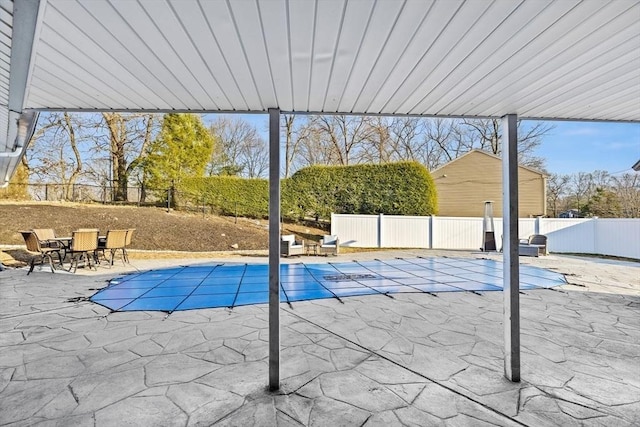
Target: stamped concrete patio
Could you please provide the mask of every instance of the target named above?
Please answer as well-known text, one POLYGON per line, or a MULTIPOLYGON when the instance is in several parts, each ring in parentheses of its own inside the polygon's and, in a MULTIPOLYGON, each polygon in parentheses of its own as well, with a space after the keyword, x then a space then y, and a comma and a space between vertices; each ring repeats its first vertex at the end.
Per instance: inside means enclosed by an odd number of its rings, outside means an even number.
MULTIPOLYGON (((522 262, 565 273, 570 284, 551 290, 528 290, 521 293, 522 340, 522 383, 511 383, 503 377, 502 292, 423 294, 401 294, 344 298, 344 304, 334 300, 305 301, 281 306, 281 391, 275 394, 267 392, 267 305, 185 311, 167 315, 160 312, 113 313, 86 300, 111 277, 135 267, 122 267, 53 275, 44 269, 27 277, 25 269, 0 271, 0 425, 120 426, 203 425, 355 426, 432 425, 459 426, 563 425, 628 426, 640 424, 640 264, 552 255, 542 258, 521 258, 522 262)), ((340 260, 425 256, 488 257, 499 259, 499 255, 415 250, 341 255, 340 260)), ((197 260, 133 261, 138 270, 203 261, 197 260)))

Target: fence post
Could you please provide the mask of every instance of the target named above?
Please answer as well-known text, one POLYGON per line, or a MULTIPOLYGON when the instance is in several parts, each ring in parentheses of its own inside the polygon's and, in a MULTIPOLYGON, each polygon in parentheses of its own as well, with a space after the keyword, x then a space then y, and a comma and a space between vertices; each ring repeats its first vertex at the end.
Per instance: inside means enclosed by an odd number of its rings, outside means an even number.
POLYGON ((593 253, 596 254, 600 254, 600 252, 598 246, 598 238, 597 240, 598 232, 598 217, 594 216, 592 221, 593 225, 593 253))
POLYGON ((335 224, 334 218, 334 214, 332 211, 330 219, 330 233, 331 235, 335 235, 337 234, 337 230, 334 231, 334 222, 335 224))
POLYGON ((383 228, 384 214, 380 213, 378 217, 378 246, 379 248, 383 248, 383 228))
POLYGON ((429 237, 428 248, 433 250, 434 246, 434 229, 435 215, 431 214, 429 218, 429 224, 428 222, 429 232, 429 237))

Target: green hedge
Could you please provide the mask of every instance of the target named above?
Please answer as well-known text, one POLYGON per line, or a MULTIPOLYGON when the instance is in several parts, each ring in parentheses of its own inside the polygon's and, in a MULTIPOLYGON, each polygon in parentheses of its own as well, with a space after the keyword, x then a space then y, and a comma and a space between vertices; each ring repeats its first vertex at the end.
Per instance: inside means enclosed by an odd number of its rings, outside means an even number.
MULTIPOLYGON (((282 180, 281 202, 283 219, 299 219, 309 216, 328 219, 331 213, 408 215, 429 215, 437 213, 436 190, 431 176, 425 167, 416 162, 402 162, 380 165, 332 166, 312 166, 299 170, 291 178, 282 180)), ((234 177, 215 176, 217 177, 185 179, 178 190, 181 196, 180 203, 200 206, 204 203, 220 215, 236 215, 254 218, 266 218, 268 214, 268 181, 261 179, 245 179, 234 177)))
POLYGON ((437 213, 437 196, 432 177, 424 166, 416 162, 400 162, 380 165, 330 166, 313 166, 302 169, 294 174, 291 179, 290 192, 283 197, 283 209, 286 205, 291 211, 297 211, 299 216, 306 215, 329 218, 331 213, 359 214, 428 215, 437 213))
POLYGON ((220 215, 232 216, 236 215, 251 218, 268 218, 268 181, 261 179, 245 179, 236 177, 220 176, 202 178, 188 178, 183 180, 178 190, 180 194, 179 203, 184 206, 190 204, 198 206, 204 204, 220 215))

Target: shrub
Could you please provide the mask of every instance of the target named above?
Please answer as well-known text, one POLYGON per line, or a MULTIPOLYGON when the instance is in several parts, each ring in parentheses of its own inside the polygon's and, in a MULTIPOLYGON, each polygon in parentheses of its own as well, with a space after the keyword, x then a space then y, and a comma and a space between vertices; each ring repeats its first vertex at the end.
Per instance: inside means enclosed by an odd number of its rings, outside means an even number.
MULTIPOLYGON (((416 162, 401 162, 381 165, 334 166, 313 166, 301 169, 290 178, 281 180, 281 214, 283 218, 297 220, 310 216, 318 218, 329 218, 332 213, 410 215, 435 215, 437 208, 436 190, 431 176, 425 167, 416 162)), ((187 178, 182 181, 179 190, 181 203, 211 206, 213 211, 223 215, 237 215, 254 218, 268 218, 268 200, 269 194, 268 181, 263 179, 245 179, 236 177, 216 176, 203 178, 187 178)))
POLYGON ((0 190, 0 199, 15 200, 29 200, 30 198, 28 191, 28 183, 29 173, 23 164, 19 164, 14 175, 10 181, 9 186, 0 190))
POLYGON ((401 162, 379 165, 333 166, 314 166, 301 169, 292 176, 287 203, 291 204, 301 214, 327 218, 332 213, 410 215, 429 215, 437 213, 437 199, 435 186, 432 177, 425 167, 416 162, 401 162))
POLYGON ((181 199, 183 204, 191 203, 197 205, 204 204, 211 207, 213 211, 221 215, 235 215, 252 218, 266 218, 268 214, 268 181, 261 179, 246 179, 228 176, 216 176, 201 178, 189 178, 183 179, 178 190, 181 194, 181 199))

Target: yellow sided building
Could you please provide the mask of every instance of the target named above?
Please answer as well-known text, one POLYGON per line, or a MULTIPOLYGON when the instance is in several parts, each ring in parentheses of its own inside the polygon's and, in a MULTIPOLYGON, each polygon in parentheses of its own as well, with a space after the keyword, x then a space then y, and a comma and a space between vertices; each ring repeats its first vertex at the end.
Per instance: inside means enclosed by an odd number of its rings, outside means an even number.
MULTIPOLYGON (((496 217, 502 217, 502 158, 480 150, 473 150, 430 172, 432 173, 438 195, 438 215, 454 217, 483 217, 485 201, 493 201, 493 212, 496 217)), ((519 166, 518 172, 519 190, 519 218, 546 216, 546 174, 527 167, 519 166)))

